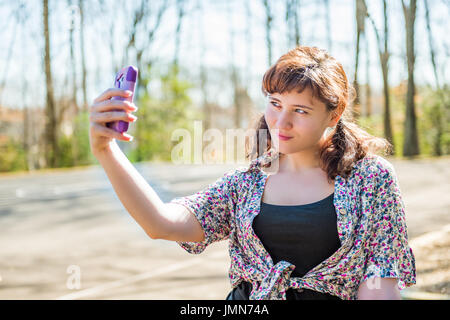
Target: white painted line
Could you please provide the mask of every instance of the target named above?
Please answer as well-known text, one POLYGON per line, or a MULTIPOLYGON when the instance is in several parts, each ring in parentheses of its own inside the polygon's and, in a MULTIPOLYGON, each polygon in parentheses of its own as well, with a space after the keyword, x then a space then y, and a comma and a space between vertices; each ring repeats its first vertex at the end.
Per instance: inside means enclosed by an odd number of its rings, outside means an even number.
MULTIPOLYGON (((111 289, 112 289, 127 285, 158 276, 191 266, 206 261, 203 259, 199 259, 197 258, 184 262, 162 267, 155 271, 151 271, 133 276, 101 285, 87 289, 78 291, 73 293, 56 298, 56 300, 71 300, 83 298, 90 296, 99 294, 111 289)), ((217 252, 217 253, 209 255, 208 254, 208 258, 214 258, 224 256, 224 252, 217 252)))
POLYGON ((415 247, 426 246, 426 245, 443 238, 447 233, 450 233, 450 224, 446 224, 448 225, 444 225, 441 229, 425 233, 421 235, 410 240, 410 246, 415 247))
POLYGON ((67 184, 40 186, 20 187, 15 189, 15 193, 17 198, 24 198, 37 199, 43 196, 63 196, 67 194, 71 194, 75 192, 96 191, 100 189, 109 188, 108 184, 102 181, 98 182, 86 182, 67 184))
POLYGON ((24 189, 23 188, 19 188, 17 189, 16 190, 16 197, 18 198, 22 198, 24 197, 26 193, 24 189))
POLYGON ((410 292, 401 292, 402 297, 403 299, 422 300, 450 300, 450 296, 448 295, 443 294, 426 292, 422 291, 412 291, 410 292))
MULTIPOLYGON (((156 271, 152 271, 140 274, 94 287, 56 298, 56 300, 73 300, 103 293, 108 290, 128 285, 147 279, 151 278, 177 270, 185 268, 205 261, 201 259, 196 258, 185 262, 173 264, 166 267, 162 267, 156 271)), ((439 238, 444 233, 449 232, 450 228, 450 225, 446 225, 438 231, 429 232, 422 235, 411 240, 412 243, 417 245, 424 244, 439 238)), ((445 295, 425 292, 414 292, 401 292, 403 298, 416 299, 448 300, 449 296, 445 295)), ((209 258, 216 258, 224 255, 224 252, 218 252, 207 257, 209 258)))
MULTIPOLYGON (((428 232, 421 235, 412 239, 408 242, 413 249, 419 247, 425 247, 441 239, 445 239, 446 234, 450 232, 450 223, 437 230, 428 232)), ((406 290, 408 291, 401 291, 401 294, 404 299, 425 300, 450 300, 450 295, 444 294, 421 291, 414 289, 406 290)))

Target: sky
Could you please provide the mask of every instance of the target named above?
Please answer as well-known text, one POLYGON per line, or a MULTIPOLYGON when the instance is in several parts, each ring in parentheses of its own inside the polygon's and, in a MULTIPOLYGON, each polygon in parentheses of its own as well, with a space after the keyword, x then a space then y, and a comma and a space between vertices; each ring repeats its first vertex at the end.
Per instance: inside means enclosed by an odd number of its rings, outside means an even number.
MULTIPOLYGON (((200 41, 201 33, 206 38, 205 65, 227 78, 232 55, 236 66, 250 79, 250 95, 257 102, 263 99, 260 89, 262 77, 268 68, 265 23, 265 11, 261 0, 250 1, 252 14, 251 25, 252 38, 250 44, 246 38, 247 19, 243 1, 210 0, 201 2, 205 5, 202 13, 195 8, 198 0, 190 0, 188 6, 189 14, 184 21, 181 39, 180 63, 196 77, 199 71, 200 41), (234 33, 234 55, 230 49, 231 29, 234 33)), ((20 15, 25 23, 17 23, 10 14, 17 2, 7 1, 0 2, 0 15, 10 17, 0 23, 2 38, 0 57, 0 82, 5 81, 6 85, 0 99, 1 105, 16 108, 27 106, 45 106, 45 78, 43 64, 42 9, 40 0, 22 0, 28 9, 20 11, 20 15), (10 54, 10 63, 6 63, 10 54)), ((125 8, 119 7, 121 1, 105 0, 102 8, 94 1, 89 1, 90 16, 86 18, 86 55, 88 72, 88 100, 90 101, 112 85, 114 74, 109 46, 110 21, 115 20, 114 33, 117 52, 116 62, 122 61, 123 48, 127 40, 126 32, 130 17, 126 12, 140 1, 128 1, 125 8)), ((343 65, 349 79, 353 79, 356 34, 354 14, 354 0, 330 0, 331 8, 330 18, 333 46, 327 49, 325 12, 321 1, 300 0, 300 23, 302 44, 326 49, 343 65)), ((79 19, 65 0, 50 0, 51 49, 55 91, 59 94, 71 87, 65 82, 69 67, 69 56, 68 33, 71 17, 75 18, 76 47, 78 43, 79 19)), ((389 21, 391 57, 390 62, 390 84, 395 85, 407 78, 405 55, 404 19, 400 0, 389 2, 389 21)), ((428 0, 430 4, 434 45, 436 50, 441 82, 449 83, 448 58, 450 44, 447 35, 450 31, 449 25, 450 7, 445 0, 428 0)), ((173 58, 175 41, 176 13, 173 0, 169 0, 170 8, 165 14, 154 44, 143 54, 153 58, 160 67, 173 58)), ((423 1, 419 1, 416 24, 416 64, 415 79, 418 84, 435 84, 429 53, 429 48, 425 25, 423 1)), ((271 35, 273 43, 273 63, 291 48, 287 42, 284 0, 271 0, 270 5, 275 19, 271 35)), ((370 81, 375 90, 380 90, 382 84, 377 49, 372 25, 366 24, 370 53, 370 81)), ((232 100, 231 90, 216 75, 209 83, 213 100, 224 106, 230 105, 232 100)), ((371 13, 381 32, 382 22, 381 1, 367 1, 371 13)), ((365 64, 366 60, 364 51, 360 55, 361 61, 359 78, 363 83, 366 78, 365 64)), ((192 94, 194 101, 201 101, 200 92, 194 90, 192 94)), ((157 95, 158 86, 149 87, 157 95)), ((131 58, 126 64, 136 63, 131 58)), ((76 77, 80 80, 80 67, 76 77)), ((154 16, 148 23, 154 24, 154 16)), ((152 5, 162 1, 151 1, 152 5)), ((78 51, 75 58, 80 61, 78 51)))

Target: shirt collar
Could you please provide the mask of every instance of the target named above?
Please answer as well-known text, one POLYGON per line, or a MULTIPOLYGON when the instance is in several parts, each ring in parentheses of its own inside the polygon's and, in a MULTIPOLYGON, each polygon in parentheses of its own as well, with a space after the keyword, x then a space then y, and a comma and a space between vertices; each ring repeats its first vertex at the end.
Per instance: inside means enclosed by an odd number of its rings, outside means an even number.
POLYGON ((262 155, 255 159, 251 161, 250 165, 249 166, 249 170, 257 169, 261 171, 261 167, 272 162, 273 161, 278 159, 279 157, 279 151, 272 147, 262 155))

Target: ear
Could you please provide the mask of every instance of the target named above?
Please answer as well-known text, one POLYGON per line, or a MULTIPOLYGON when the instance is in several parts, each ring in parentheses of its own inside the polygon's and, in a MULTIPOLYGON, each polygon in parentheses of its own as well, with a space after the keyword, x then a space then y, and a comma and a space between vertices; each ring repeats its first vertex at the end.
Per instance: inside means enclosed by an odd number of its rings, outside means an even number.
POLYGON ((333 115, 328 125, 329 127, 333 127, 337 125, 337 123, 341 117, 343 115, 341 114, 337 114, 333 115))

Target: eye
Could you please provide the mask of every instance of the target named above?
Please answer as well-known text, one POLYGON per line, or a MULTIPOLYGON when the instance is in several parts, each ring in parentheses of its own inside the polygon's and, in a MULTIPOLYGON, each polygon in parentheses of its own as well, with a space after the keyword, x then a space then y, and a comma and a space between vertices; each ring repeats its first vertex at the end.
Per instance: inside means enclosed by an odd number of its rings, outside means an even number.
POLYGON ((279 107, 277 103, 272 101, 270 101, 271 104, 276 107, 279 107))
MULTIPOLYGON (((280 107, 276 102, 272 101, 269 102, 275 107, 278 108, 280 107)), ((301 109, 297 108, 296 110, 295 108, 295 111, 299 110, 303 112, 298 114, 308 114, 307 112, 301 109)))
POLYGON ((307 112, 301 109, 296 109, 296 111, 299 110, 303 112, 300 114, 309 114, 307 112))

